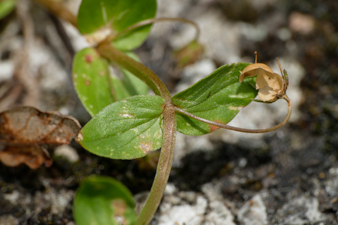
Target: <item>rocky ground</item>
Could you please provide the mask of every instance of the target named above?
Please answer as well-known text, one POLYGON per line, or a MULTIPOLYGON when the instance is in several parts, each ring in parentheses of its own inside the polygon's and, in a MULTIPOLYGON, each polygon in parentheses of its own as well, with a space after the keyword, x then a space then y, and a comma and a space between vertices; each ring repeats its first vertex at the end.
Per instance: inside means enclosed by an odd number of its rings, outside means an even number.
MULTIPOLYGON (((289 96, 293 105, 293 112, 290 122, 279 130, 264 135, 242 134, 230 131, 218 130, 211 134, 193 137, 178 134, 173 168, 162 203, 151 224, 223 225, 238 224, 245 225, 278 224, 338 224, 338 93, 337 89, 338 73, 338 2, 334 0, 320 1, 273 1, 184 0, 159 0, 159 17, 183 17, 195 21, 201 28, 200 42, 205 46, 205 54, 197 62, 182 69, 177 67, 172 51, 186 44, 194 36, 194 30, 189 25, 175 24, 154 25, 150 38, 136 51, 144 63, 159 75, 173 93, 183 90, 224 64, 236 62, 254 62, 253 52, 258 50, 258 61, 269 65, 277 72, 276 56, 280 59, 290 78, 289 96)), ((0 111, 16 105, 32 105, 42 110, 57 111, 74 116, 84 125, 90 118, 79 102, 71 84, 71 58, 75 52, 87 45, 69 25, 60 21, 37 6, 26 1, 21 1, 19 8, 0 22, 0 111), (22 36, 22 29, 28 29, 28 35, 22 36)), ((75 192, 81 180, 91 174, 108 175, 120 180, 131 190, 138 202, 142 202, 150 188, 155 171, 142 166, 142 162, 137 160, 127 161, 104 159, 91 154, 74 143, 70 146, 48 147, 54 159, 53 166, 31 170, 24 165, 12 168, 0 164, 0 224, 73 224, 72 205, 75 192)), ((286 112, 286 103, 279 101, 272 104, 251 103, 230 123, 239 127, 257 128, 269 127, 284 119, 286 112)), ((66 4, 76 13, 79 2, 68 0, 66 4)))

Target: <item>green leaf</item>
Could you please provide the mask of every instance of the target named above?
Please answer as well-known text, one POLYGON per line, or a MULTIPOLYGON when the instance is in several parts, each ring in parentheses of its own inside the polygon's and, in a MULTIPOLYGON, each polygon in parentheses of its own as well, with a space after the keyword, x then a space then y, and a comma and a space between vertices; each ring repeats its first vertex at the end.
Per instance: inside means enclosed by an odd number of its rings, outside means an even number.
MULTIPOLYGON (((96 32, 101 31, 114 35, 139 22, 148 19, 154 18, 156 13, 156 0, 83 0, 80 6, 78 17, 78 25, 79 31, 83 34, 87 34, 92 35, 96 32)), ((148 35, 151 26, 149 25, 133 30, 122 37, 113 41, 113 45, 120 50, 131 50, 141 45, 148 35)))
MULTIPOLYGON (((201 80, 191 87, 175 95, 172 100, 173 104, 182 109, 195 115, 212 121, 216 121, 225 124, 229 122, 236 116, 240 109, 250 103, 257 94, 257 92, 251 84, 255 84, 254 78, 247 79, 240 84, 238 79, 242 70, 249 64, 247 63, 235 63, 237 64, 225 65, 217 69, 207 77, 201 80)), ((176 113, 177 127, 179 132, 190 135, 200 135, 212 132, 217 129, 217 127, 201 122, 179 113, 176 113)))
POLYGON ((132 195, 128 189, 121 183, 110 177, 98 176, 91 176, 84 179, 77 191, 74 203, 73 215, 77 225, 90 225, 97 224, 108 225, 129 224, 134 224, 136 217, 136 213, 134 209, 135 206, 132 195))
POLYGON ((120 79, 113 75, 112 75, 110 79, 111 79, 111 87, 112 91, 115 101, 119 101, 123 99, 131 96, 123 84, 120 79))
POLYGON ((6 16, 10 13, 12 12, 15 7, 16 3, 16 0, 2 0, 4 1, 0 1, 0 19, 4 18, 6 16))
POLYGON ((84 127, 80 132, 78 138, 82 146, 89 151, 100 156, 117 159, 131 159, 145 156, 149 152, 160 148, 162 144, 162 106, 164 103, 164 99, 159 96, 148 96, 133 96, 112 104, 106 107, 93 117, 84 127))
POLYGON ((75 57, 73 63, 73 82, 77 93, 82 103, 91 116, 93 116, 97 113, 104 107, 114 102, 114 99, 112 95, 110 86, 109 81, 110 74, 108 64, 106 60, 100 57, 96 50, 92 48, 85 48, 78 52, 75 57))
MULTIPOLYGON (((124 69, 121 69, 122 73, 123 73, 122 82, 126 89, 130 95, 130 96, 137 95, 147 95, 149 90, 148 86, 141 80, 128 71, 124 69)), ((132 52, 126 52, 127 55, 137 61, 140 62, 140 60, 136 54, 132 52)))

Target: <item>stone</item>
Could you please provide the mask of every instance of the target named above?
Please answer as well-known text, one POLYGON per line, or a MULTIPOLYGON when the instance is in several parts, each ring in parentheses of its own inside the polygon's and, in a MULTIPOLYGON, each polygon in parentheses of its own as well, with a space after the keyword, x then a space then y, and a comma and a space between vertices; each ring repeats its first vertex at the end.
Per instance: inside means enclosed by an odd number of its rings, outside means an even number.
POLYGON ((257 194, 240 208, 238 212, 238 220, 242 222, 245 225, 267 225, 268 223, 267 218, 266 207, 260 194, 257 194))
POLYGON ((317 222, 325 221, 326 217, 325 215, 321 213, 318 209, 319 203, 317 198, 313 197, 308 197, 303 195, 297 198, 293 199, 282 206, 282 208, 277 211, 277 215, 280 219, 281 224, 298 224, 296 225, 310 224, 319 223, 317 222))

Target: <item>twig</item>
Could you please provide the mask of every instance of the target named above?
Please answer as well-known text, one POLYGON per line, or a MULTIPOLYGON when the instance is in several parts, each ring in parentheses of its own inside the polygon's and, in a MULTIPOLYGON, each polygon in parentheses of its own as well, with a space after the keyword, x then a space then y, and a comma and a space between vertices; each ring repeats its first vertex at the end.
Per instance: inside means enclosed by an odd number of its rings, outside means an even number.
POLYGON ((51 14, 50 16, 51 20, 54 25, 59 36, 63 43, 69 54, 70 58, 73 58, 75 51, 72 45, 68 35, 63 25, 58 18, 51 14))
POLYGON ((25 105, 36 106, 38 101, 39 92, 39 88, 37 86, 36 80, 34 76, 32 76, 30 68, 29 56, 28 52, 29 52, 34 43, 34 25, 31 17, 29 16, 28 11, 30 2, 23 0, 19 0, 17 6, 17 13, 21 21, 22 25, 24 41, 23 47, 20 51, 18 55, 17 65, 14 71, 14 76, 18 79, 19 83, 23 86, 26 92, 23 99, 23 104, 25 105))

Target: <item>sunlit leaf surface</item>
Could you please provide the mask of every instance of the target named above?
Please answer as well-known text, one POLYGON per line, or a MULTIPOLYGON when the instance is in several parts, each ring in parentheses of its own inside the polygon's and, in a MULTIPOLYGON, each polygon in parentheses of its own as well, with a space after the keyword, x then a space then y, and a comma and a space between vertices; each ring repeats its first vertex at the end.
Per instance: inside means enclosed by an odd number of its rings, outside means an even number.
POLYGON ((156 150, 160 148, 162 144, 162 106, 164 103, 164 99, 159 96, 133 96, 112 104, 106 107, 97 114, 84 126, 79 135, 78 139, 83 147, 89 151, 100 156, 117 159, 130 159, 142 157, 146 155, 150 151, 156 150))
MULTIPOLYGON (((257 94, 255 88, 250 83, 254 83, 253 79, 247 79, 240 84, 238 79, 242 70, 249 64, 247 63, 235 63, 237 64, 225 65, 217 69, 207 77, 201 80, 191 87, 175 95, 172 100, 175 105, 197 116, 213 121, 226 124, 232 120, 236 116, 240 109, 250 103, 257 94)), ((212 125, 198 121, 187 116, 178 113, 176 114, 177 124, 177 128, 179 132, 190 135, 200 135, 212 132, 219 128, 212 125)))

